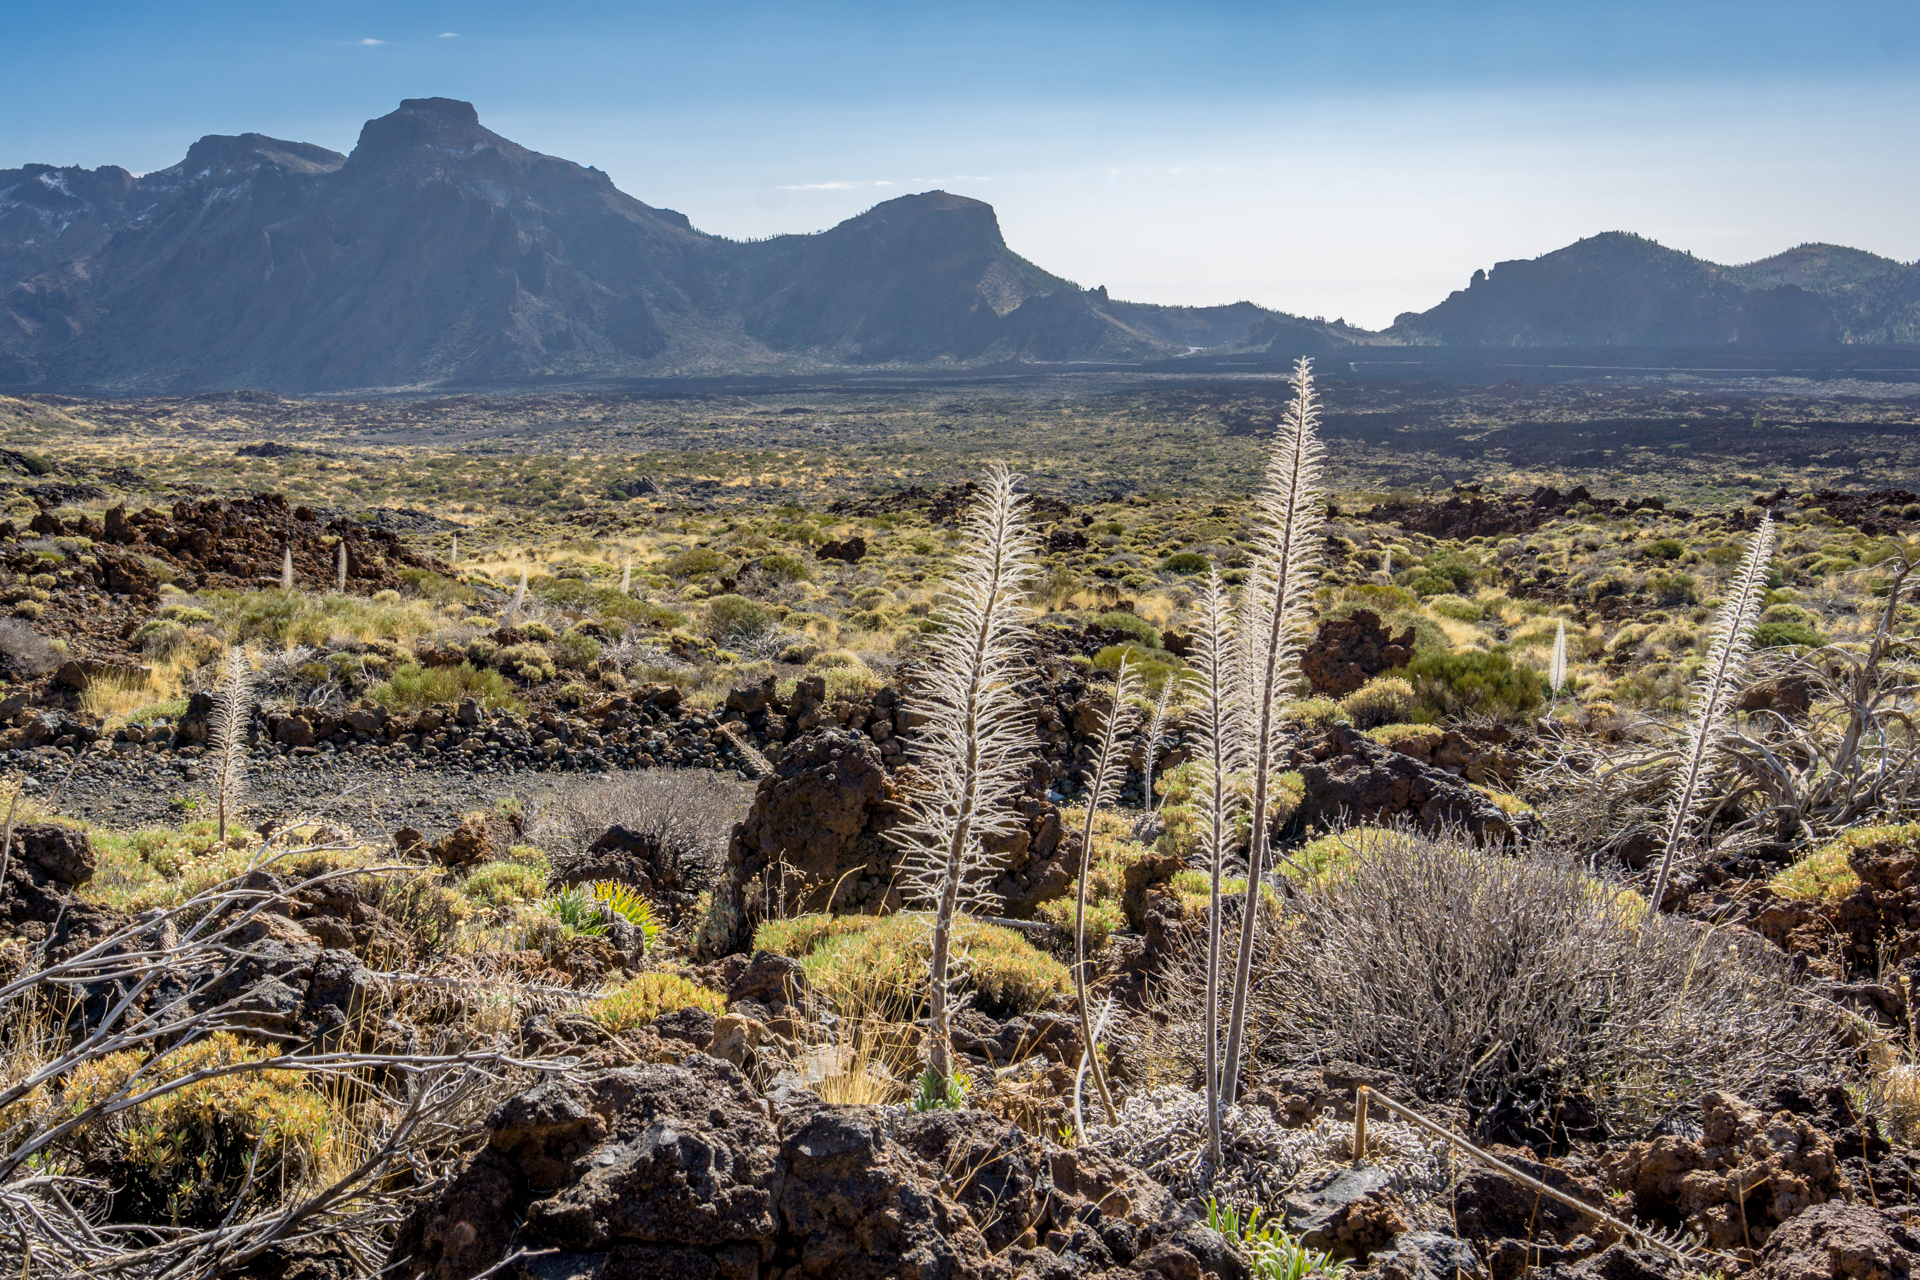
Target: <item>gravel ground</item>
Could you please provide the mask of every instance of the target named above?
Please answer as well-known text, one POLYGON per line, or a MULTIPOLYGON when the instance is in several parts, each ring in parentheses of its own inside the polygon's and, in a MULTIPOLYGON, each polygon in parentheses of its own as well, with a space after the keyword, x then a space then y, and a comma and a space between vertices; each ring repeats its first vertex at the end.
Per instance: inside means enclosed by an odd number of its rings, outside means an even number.
MULTIPOLYGON (((412 755, 367 751, 292 758, 260 753, 249 759, 243 809, 248 824, 306 816, 330 818, 365 834, 411 826, 431 836, 458 823, 459 814, 513 797, 530 806, 574 774, 461 767, 412 755)), ((26 767, 30 795, 43 797, 61 787, 54 808, 114 830, 169 825, 208 814, 210 762, 165 755, 120 758, 90 752, 61 789, 70 761, 52 753, 35 753, 26 767)))

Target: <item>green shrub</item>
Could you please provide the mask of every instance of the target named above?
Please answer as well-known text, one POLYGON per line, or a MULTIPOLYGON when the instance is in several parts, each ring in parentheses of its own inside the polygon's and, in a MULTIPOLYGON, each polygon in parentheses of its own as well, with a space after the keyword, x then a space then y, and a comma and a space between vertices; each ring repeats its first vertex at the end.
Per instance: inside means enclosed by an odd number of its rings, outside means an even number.
POLYGON ((653 971, 640 974, 602 996, 592 1010, 592 1017, 610 1031, 617 1033, 650 1023, 663 1014, 686 1008, 703 1009, 718 1016, 726 1012, 725 1000, 719 994, 680 975, 661 971, 653 971))
POLYGON ((1659 604, 1669 606, 1683 605, 1697 603, 1699 599, 1698 582, 1693 575, 1682 572, 1657 572, 1646 575, 1645 588, 1659 604))
POLYGON ((1767 608, 1761 616, 1760 623, 1788 623, 1797 624, 1810 629, 1816 629, 1820 620, 1817 614, 1800 606, 1788 603, 1777 603, 1767 608))
POLYGON ((796 557, 783 554, 772 554, 764 557, 755 563, 755 567, 764 580, 774 583, 788 583, 806 580, 809 576, 806 564, 796 557))
POLYGON ((575 627, 561 635, 550 648, 558 667, 573 670, 585 670, 599 657, 602 647, 598 639, 575 627))
POLYGON ((705 634, 722 643, 752 640, 766 633, 775 623, 774 615, 767 607, 736 594, 726 594, 714 598, 707 603, 705 610, 705 634))
POLYGON ((1210 565, 1209 559, 1200 553, 1189 551, 1181 551, 1169 555, 1162 561, 1161 568, 1166 571, 1181 575, 1192 575, 1206 572, 1210 565))
POLYGON ((525 709, 498 671, 478 669, 464 661, 458 666, 425 668, 413 663, 401 665, 387 680, 373 688, 367 695, 368 700, 394 713, 416 712, 427 706, 472 697, 491 709, 502 709, 518 712, 525 709))
MULTIPOLYGON (((1160 852, 1174 855, 1187 863, 1197 863, 1203 858, 1208 831, 1206 807, 1212 784, 1212 772, 1202 760, 1190 760, 1156 778, 1156 789, 1163 798, 1160 815, 1165 827, 1156 844, 1160 852)), ((1304 782, 1298 771, 1272 775, 1268 798, 1273 815, 1271 828, 1277 830, 1290 820, 1304 797, 1304 782)), ((1235 799, 1233 842, 1236 848, 1245 849, 1251 841, 1251 785, 1250 773, 1229 773, 1226 788, 1235 799)))
POLYGON ((1671 538, 1661 538, 1649 542, 1643 546, 1642 553, 1646 558, 1664 561, 1676 560, 1685 552, 1685 545, 1678 540, 1671 538))
POLYGON ((1369 729, 1405 721, 1411 717, 1417 706, 1415 691, 1408 681, 1400 677, 1382 676, 1370 681, 1341 700, 1339 706, 1357 728, 1369 729))
POLYGON ((1475 584, 1486 571, 1481 565, 1453 551, 1443 551, 1432 556, 1424 564, 1408 573, 1411 580, 1405 585, 1417 595, 1424 598, 1439 594, 1465 595, 1473 590, 1475 584))
POLYGON ((1287 704, 1281 712, 1281 719, 1300 724, 1311 730, 1321 731, 1346 719, 1340 704, 1332 699, 1324 697, 1313 697, 1287 704))
POLYGON ((1161 650, 1163 646, 1162 636, 1158 629, 1145 619, 1131 612, 1117 610, 1096 614, 1088 620, 1090 624, 1124 631, 1134 636, 1143 647, 1152 650, 1161 650))
POLYGON ((1449 593, 1443 593, 1428 597, 1427 607, 1441 617, 1464 622, 1477 622, 1482 620, 1483 612, 1480 606, 1462 596, 1449 593))
POLYGON ((619 881, 601 880, 591 882, 586 886, 590 895, 630 923, 641 933, 646 951, 652 952, 663 930, 663 926, 656 918, 652 903, 633 886, 619 881))
POLYGON ((1117 672, 1123 656, 1149 692, 1156 694, 1166 681, 1184 667, 1179 658, 1163 650, 1150 650, 1137 643, 1128 642, 1122 644, 1106 646, 1097 652, 1092 660, 1093 669, 1102 671, 1117 672))
MULTIPOLYGON (((615 586, 570 579, 542 580, 532 593, 539 599, 563 609, 578 613, 585 613, 601 619, 638 623, 662 629, 684 628, 687 624, 687 617, 671 609, 636 596, 624 595, 615 586)), ((642 575, 636 570, 634 579, 639 580, 642 575)))
POLYGON ((1541 706, 1544 700, 1543 677, 1528 668, 1516 666, 1505 652, 1464 651, 1449 653, 1431 653, 1418 656, 1406 671, 1423 705, 1435 715, 1450 716, 1474 712, 1510 719, 1522 716, 1541 706))
POLYGON ((693 548, 672 557, 662 568, 669 577, 682 580, 695 577, 710 575, 721 577, 733 577, 737 571, 736 563, 725 555, 710 548, 693 548))
POLYGON ((557 666, 547 648, 540 643, 530 641, 502 647, 492 659, 497 670, 531 683, 552 680, 557 674, 557 666))
POLYGON ((1755 634, 1755 646, 1761 648, 1796 646, 1817 648, 1828 644, 1828 638, 1809 627, 1794 622, 1767 622, 1759 625, 1755 634))

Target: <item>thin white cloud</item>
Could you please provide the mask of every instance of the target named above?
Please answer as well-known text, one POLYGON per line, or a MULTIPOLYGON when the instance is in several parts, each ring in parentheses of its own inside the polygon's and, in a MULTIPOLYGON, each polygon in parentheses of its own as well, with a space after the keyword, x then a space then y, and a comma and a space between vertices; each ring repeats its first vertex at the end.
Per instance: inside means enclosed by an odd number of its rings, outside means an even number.
POLYGON ((459 33, 449 31, 440 33, 437 38, 441 39, 454 38, 459 38, 459 33))
POLYGON ((362 38, 359 43, 364 46, 377 46, 382 45, 386 42, 377 38, 362 38))

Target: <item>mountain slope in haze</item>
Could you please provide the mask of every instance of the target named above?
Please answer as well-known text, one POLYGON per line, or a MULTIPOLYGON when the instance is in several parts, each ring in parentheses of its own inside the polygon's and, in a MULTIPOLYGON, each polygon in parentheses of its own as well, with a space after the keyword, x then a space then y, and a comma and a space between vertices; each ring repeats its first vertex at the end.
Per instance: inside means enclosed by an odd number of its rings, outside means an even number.
MULTIPOLYGON (((395 113, 368 122, 350 156, 254 134, 201 139, 180 165, 136 179, 122 170, 28 168, 0 172, 0 383, 181 390, 247 386, 295 392, 663 373, 998 360, 1133 360, 1178 354, 1192 344, 1162 335, 1183 309, 1154 308, 1155 323, 1130 323, 1125 307, 1050 274, 1008 249, 991 205, 938 191, 891 200, 826 232, 744 244, 698 232, 683 215, 626 196, 600 171, 526 149, 482 127, 472 105, 448 99, 407 99, 395 113)), ((1215 335, 1212 319, 1192 319, 1185 327, 1215 335)))
POLYGON ((1381 337, 1391 342, 1451 346, 1685 347, 1736 343, 1775 348, 1817 348, 1844 342, 1912 341, 1920 326, 1920 305, 1913 284, 1918 269, 1859 250, 1811 243, 1742 267, 1721 266, 1629 233, 1609 231, 1534 259, 1500 262, 1490 271, 1476 271, 1468 285, 1425 313, 1403 313, 1381 337))

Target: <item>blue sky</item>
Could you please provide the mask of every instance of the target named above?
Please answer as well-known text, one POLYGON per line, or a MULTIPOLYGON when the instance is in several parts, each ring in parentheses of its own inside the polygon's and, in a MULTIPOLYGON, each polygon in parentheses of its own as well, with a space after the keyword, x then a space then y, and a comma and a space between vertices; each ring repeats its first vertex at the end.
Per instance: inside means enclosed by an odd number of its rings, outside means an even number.
POLYGON ((1537 254, 1601 230, 1632 229, 1717 261, 1746 261, 1806 240, 1834 240, 1911 261, 1920 251, 1920 6, 1913 3, 1582 3, 1064 4, 658 3, 110 4, 13 0, 0 8, 0 168, 31 161, 163 168, 200 135, 252 130, 349 150, 362 122, 415 95, 471 99, 488 126, 526 145, 606 169, 625 191, 731 237, 822 228, 893 195, 940 186, 994 202, 1012 247, 1053 271, 1140 301, 1207 303, 1246 298, 1298 313, 1384 326, 1397 311, 1429 307, 1481 265, 1537 254))

